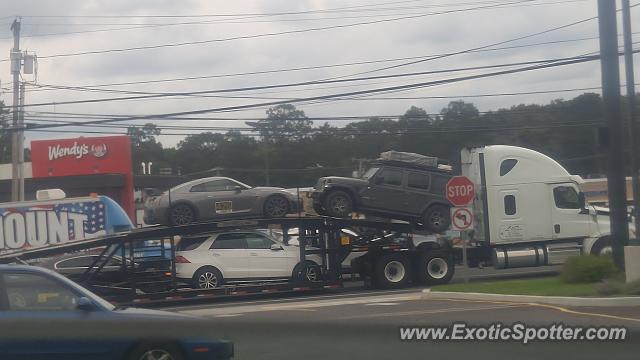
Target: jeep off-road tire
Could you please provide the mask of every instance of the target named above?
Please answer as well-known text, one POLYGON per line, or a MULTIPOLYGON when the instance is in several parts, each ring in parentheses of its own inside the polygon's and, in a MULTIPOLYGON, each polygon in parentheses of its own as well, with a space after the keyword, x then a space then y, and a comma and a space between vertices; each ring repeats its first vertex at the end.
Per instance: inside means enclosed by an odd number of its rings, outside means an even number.
POLYGON ((343 191, 336 190, 331 192, 327 195, 325 199, 324 204, 325 211, 327 215, 332 217, 343 218, 348 217, 353 211, 353 200, 349 194, 343 191))

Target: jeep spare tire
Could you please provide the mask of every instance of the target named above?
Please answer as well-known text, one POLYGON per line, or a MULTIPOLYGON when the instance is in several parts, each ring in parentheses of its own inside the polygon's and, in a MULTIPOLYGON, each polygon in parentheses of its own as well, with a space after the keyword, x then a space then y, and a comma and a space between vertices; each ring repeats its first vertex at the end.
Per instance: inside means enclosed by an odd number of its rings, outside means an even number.
POLYGON ((423 225, 428 229, 434 232, 439 233, 445 232, 450 227, 451 221, 450 214, 450 210, 447 206, 441 205, 434 205, 429 207, 425 213, 423 220, 423 225))
POLYGON ((341 191, 337 190, 331 192, 327 195, 325 199, 324 204, 325 211, 328 216, 341 218, 348 217, 352 213, 353 209, 353 201, 348 193, 341 191))

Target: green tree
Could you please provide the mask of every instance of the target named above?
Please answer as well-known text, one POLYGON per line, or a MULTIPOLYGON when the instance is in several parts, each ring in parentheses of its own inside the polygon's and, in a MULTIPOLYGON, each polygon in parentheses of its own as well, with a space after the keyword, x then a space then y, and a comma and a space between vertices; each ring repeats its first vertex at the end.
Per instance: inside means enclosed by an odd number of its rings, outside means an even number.
POLYGON ((127 128, 127 135, 130 137, 133 148, 139 148, 145 143, 156 143, 156 137, 161 134, 161 130, 157 128, 155 124, 151 123, 147 123, 142 127, 135 126, 131 126, 127 128))
POLYGON ((432 123, 433 120, 424 109, 414 106, 412 106, 399 118, 398 123, 399 128, 411 129, 420 128, 424 128, 432 123))
POLYGON ((305 115, 304 111, 296 109, 295 105, 289 104, 281 104, 266 110, 267 118, 254 122, 247 122, 248 125, 258 130, 263 139, 272 142, 279 142, 287 139, 298 140, 305 137, 312 128, 313 122, 305 115))
MULTIPOLYGON (((176 151, 176 166, 179 166, 184 174, 190 174, 204 172, 219 166, 219 155, 216 150, 219 148, 220 144, 224 142, 224 135, 219 133, 205 132, 204 133, 189 135, 183 140, 178 143, 176 151)), ((209 176, 207 172, 204 176, 209 176)))
POLYGON ((152 170, 150 171, 154 172, 158 169, 166 167, 171 167, 171 163, 169 159, 167 159, 166 154, 161 144, 155 138, 160 135, 161 131, 155 124, 147 123, 142 127, 132 126, 127 128, 127 134, 131 140, 133 166, 136 173, 141 172, 140 164, 143 162, 147 163, 149 162, 153 163, 152 170))
POLYGON ((479 118, 479 112, 475 105, 471 103, 467 103, 461 100, 451 101, 446 108, 443 108, 440 113, 444 121, 457 121, 475 119, 479 118))

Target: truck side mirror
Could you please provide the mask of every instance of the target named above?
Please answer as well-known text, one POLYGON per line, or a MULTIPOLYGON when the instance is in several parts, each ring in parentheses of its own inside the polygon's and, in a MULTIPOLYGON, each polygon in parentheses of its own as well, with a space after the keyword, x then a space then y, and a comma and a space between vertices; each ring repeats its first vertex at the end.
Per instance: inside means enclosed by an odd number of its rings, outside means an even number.
POLYGON ((589 213, 589 209, 587 208, 585 195, 583 194, 585 193, 581 192, 578 195, 578 200, 580 204, 580 214, 587 214, 589 213))

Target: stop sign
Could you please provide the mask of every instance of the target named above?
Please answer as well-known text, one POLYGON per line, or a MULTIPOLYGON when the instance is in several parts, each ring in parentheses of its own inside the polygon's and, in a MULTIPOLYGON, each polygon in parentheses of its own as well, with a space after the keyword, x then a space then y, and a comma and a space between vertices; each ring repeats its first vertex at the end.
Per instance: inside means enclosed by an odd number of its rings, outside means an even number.
POLYGON ((474 185, 470 179, 464 176, 455 176, 449 180, 446 186, 446 196, 447 200, 455 206, 463 206, 468 204, 472 201, 475 196, 475 190, 474 185))

